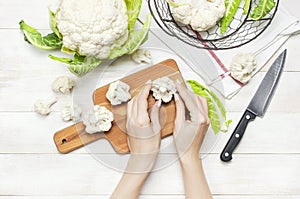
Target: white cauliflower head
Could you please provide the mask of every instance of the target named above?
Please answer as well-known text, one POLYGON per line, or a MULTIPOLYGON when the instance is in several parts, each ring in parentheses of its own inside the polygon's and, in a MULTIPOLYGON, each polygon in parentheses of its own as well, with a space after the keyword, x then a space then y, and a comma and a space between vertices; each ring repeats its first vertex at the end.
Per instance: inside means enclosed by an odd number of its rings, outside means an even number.
POLYGON ((93 56, 102 59, 107 58, 111 50, 116 46, 124 44, 128 37, 128 22, 127 9, 124 0, 61 0, 58 10, 56 14, 57 26, 63 38, 63 45, 73 51, 77 51, 80 55, 93 56))
POLYGON ((139 64, 144 63, 150 63, 152 62, 152 58, 150 50, 147 50, 139 49, 135 51, 131 56, 132 60, 137 63, 139 64))
POLYGON ((106 98, 110 101, 111 105, 118 105, 124 102, 126 102, 131 99, 131 96, 129 92, 130 88, 131 87, 127 84, 121 81, 117 81, 112 83, 111 83, 108 90, 106 94, 106 98))
POLYGON ((158 100, 162 99, 161 100, 166 103, 170 102, 172 98, 176 91, 176 87, 174 81, 167 77, 161 77, 163 78, 159 78, 153 81, 151 91, 153 91, 153 97, 158 100))
POLYGON ((81 108, 75 104, 71 105, 72 104, 69 104, 64 107, 64 108, 61 112, 61 116, 64 121, 68 121, 72 120, 74 122, 78 122, 80 120, 82 112, 81 108))
POLYGON ((109 131, 112 126, 112 122, 114 118, 112 112, 109 111, 105 106, 95 105, 93 111, 87 113, 87 115, 84 119, 83 122, 86 127, 85 129, 87 133, 92 134, 99 132, 103 132, 109 131))
POLYGON ((53 81, 52 86, 52 90, 55 92, 59 93, 59 92, 64 94, 66 93, 70 93, 72 90, 75 84, 74 80, 71 78, 67 76, 62 76, 58 77, 53 81))
POLYGON ((45 115, 45 116, 50 114, 51 110, 51 106, 55 104, 58 101, 55 99, 50 100, 52 101, 37 100, 34 104, 34 111, 41 115, 45 115))
POLYGON ((256 63, 256 58, 254 54, 250 53, 239 53, 233 57, 230 67, 229 71, 230 71, 232 77, 239 81, 243 83, 247 83, 250 80, 252 72, 255 70, 257 64, 256 63))
POLYGON ((219 20, 224 16, 226 8, 225 9, 225 4, 224 0, 196 0, 198 1, 192 0, 175 0, 174 2, 179 6, 175 6, 172 10, 173 13, 172 13, 175 20, 186 25, 191 25, 192 28, 197 31, 205 31, 211 28, 216 25, 219 20))

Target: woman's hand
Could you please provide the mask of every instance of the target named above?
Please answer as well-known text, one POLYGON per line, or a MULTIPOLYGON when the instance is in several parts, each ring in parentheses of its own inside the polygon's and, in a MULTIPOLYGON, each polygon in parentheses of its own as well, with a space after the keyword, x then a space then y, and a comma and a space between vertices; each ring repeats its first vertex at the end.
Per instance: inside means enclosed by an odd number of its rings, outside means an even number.
POLYGON ((208 116, 208 107, 206 99, 197 95, 192 92, 188 90, 179 83, 176 84, 179 95, 175 95, 176 111, 176 116, 174 130, 174 138, 176 147, 180 160, 181 167, 184 180, 184 185, 186 194, 186 198, 193 199, 203 198, 204 199, 211 199, 212 197, 209 187, 207 183, 202 165, 202 161, 200 160, 199 153, 202 144, 210 122, 208 116), (190 114, 186 115, 186 110, 190 114))
POLYGON ((159 151, 161 138, 161 126, 159 120, 159 112, 161 101, 156 102, 151 109, 148 115, 148 100, 147 102, 151 87, 151 82, 147 82, 142 91, 129 102, 127 108, 127 120, 126 124, 128 143, 131 153, 128 162, 126 170, 121 179, 118 185, 112 194, 111 199, 122 199, 124 198, 137 199, 143 185, 154 165, 159 151))
POLYGON ((126 126, 128 138, 128 144, 130 149, 131 155, 130 162, 128 163, 134 162, 128 165, 128 169, 132 172, 147 172, 151 170, 154 165, 160 147, 161 137, 160 133, 161 127, 159 120, 159 110, 161 105, 161 101, 157 101, 150 110, 150 114, 148 114, 148 102, 147 100, 150 92, 151 86, 151 82, 147 82, 146 84, 139 94, 134 97, 128 104, 127 109, 127 121, 126 126), (134 161, 131 160, 134 159, 134 161))
POLYGON ((176 112, 176 116, 174 130, 174 137, 177 151, 180 158, 187 156, 194 156, 198 157, 199 151, 208 128, 210 123, 208 116, 208 105, 206 99, 190 91, 184 87, 179 83, 176 84, 179 95, 175 94, 176 112), (186 110, 190 114, 188 115, 186 114, 186 110))

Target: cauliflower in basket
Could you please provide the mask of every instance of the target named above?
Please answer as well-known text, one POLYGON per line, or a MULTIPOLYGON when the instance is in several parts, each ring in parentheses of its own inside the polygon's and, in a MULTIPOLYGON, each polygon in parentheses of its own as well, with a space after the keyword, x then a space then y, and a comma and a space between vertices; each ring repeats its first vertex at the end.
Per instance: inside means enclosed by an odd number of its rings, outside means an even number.
POLYGON ((229 71, 230 71, 232 77, 237 80, 243 83, 247 83, 250 80, 252 72, 255 70, 257 64, 256 63, 256 59, 254 54, 250 53, 239 53, 233 57, 230 67, 229 71))
POLYGON ((173 7, 172 14, 175 20, 185 25, 191 25, 192 28, 197 31, 205 31, 211 28, 216 25, 219 20, 224 16, 226 8, 225 9, 225 4, 224 0, 172 0, 171 4, 173 7))

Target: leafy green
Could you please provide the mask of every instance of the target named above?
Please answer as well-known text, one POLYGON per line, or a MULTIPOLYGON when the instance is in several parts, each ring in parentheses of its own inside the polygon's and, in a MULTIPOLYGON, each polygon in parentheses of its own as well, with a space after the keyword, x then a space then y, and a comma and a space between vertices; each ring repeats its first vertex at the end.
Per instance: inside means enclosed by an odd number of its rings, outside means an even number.
POLYGON ((258 20, 264 17, 275 7, 275 3, 274 0, 260 0, 257 6, 258 7, 255 7, 251 15, 251 18, 254 20, 258 20))
POLYGON ((61 51, 62 52, 63 52, 67 54, 73 54, 77 52, 70 49, 63 45, 62 44, 61 51))
POLYGON ((194 80, 189 80, 186 82, 188 82, 195 93, 203 97, 205 97, 208 103, 208 108, 209 112, 208 115, 210 119, 212 128, 215 134, 216 134, 220 131, 227 131, 229 124, 233 121, 231 120, 226 121, 226 110, 220 99, 217 96, 217 95, 205 87, 194 80), (221 115, 218 114, 221 113, 221 115))
POLYGON ((233 19, 233 18, 236 13, 241 2, 241 0, 225 0, 225 4, 226 10, 224 15, 221 20, 221 34, 224 34, 227 30, 228 27, 233 19))
POLYGON ((99 65, 101 64, 101 60, 97 58, 93 57, 90 57, 82 56, 75 52, 73 60, 72 58, 61 58, 51 55, 48 57, 56 61, 62 62, 68 64, 68 69, 74 74, 79 77, 81 77, 91 71, 99 65))
POLYGON ((250 6, 251 2, 251 0, 245 0, 244 11, 243 10, 243 15, 246 15, 249 11, 250 6))
POLYGON ((62 44, 62 40, 54 33, 49 34, 43 37, 41 33, 39 32, 34 28, 28 25, 22 20, 19 22, 20 28, 24 34, 24 39, 29 43, 38 48, 46 50, 49 50, 61 48, 62 44))
POLYGON ((152 17, 149 13, 147 16, 147 18, 140 32, 133 30, 130 31, 128 40, 126 41, 124 45, 115 47, 116 48, 112 49, 108 58, 111 59, 113 59, 121 56, 125 54, 131 54, 138 49, 141 44, 146 40, 148 35, 150 24, 152 17))
POLYGON ((142 4, 142 0, 125 0, 126 5, 127 9, 128 21, 128 29, 129 31, 132 30, 135 24, 140 12, 142 4))
POLYGON ((52 31, 56 34, 58 38, 62 39, 62 36, 59 31, 57 25, 56 17, 54 12, 50 10, 50 9, 49 7, 50 22, 50 27, 52 31))

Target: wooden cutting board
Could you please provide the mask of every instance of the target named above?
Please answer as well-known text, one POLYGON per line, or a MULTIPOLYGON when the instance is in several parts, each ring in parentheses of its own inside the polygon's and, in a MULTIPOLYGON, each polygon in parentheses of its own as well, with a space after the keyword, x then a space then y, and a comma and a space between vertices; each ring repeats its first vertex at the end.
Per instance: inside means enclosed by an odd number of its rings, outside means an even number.
MULTIPOLYGON (((126 116, 126 112, 127 102, 117 106, 111 106, 110 103, 105 96, 109 86, 109 84, 97 89, 94 93, 93 98, 94 104, 105 106, 114 113, 114 119, 112 127, 108 132, 101 132, 94 134, 89 134, 85 132, 85 125, 81 122, 80 122, 55 133, 54 137, 54 141, 60 153, 68 153, 84 146, 90 143, 103 138, 108 140, 116 152, 121 154, 128 153, 129 149, 127 143, 127 136, 125 132, 126 116)), ((177 79, 185 85, 176 62, 171 59, 169 59, 120 79, 122 81, 128 84, 130 87, 131 96, 134 97, 143 87, 148 80, 154 80, 161 77, 167 76, 175 82, 177 79)), ((163 125, 161 133, 163 138, 173 134, 173 129, 175 117, 175 104, 173 99, 169 104, 162 104, 160 115, 161 124, 163 125)), ((152 95, 149 95, 148 102, 148 107, 151 108, 155 102, 155 100, 152 95)))

